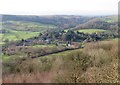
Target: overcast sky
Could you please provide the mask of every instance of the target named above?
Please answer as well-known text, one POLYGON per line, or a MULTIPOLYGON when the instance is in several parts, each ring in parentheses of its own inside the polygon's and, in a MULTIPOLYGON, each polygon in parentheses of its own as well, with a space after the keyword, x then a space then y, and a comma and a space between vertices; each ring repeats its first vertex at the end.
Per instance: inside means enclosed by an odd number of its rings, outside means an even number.
POLYGON ((0 14, 12 14, 16 15, 14 14, 21 15, 108 15, 117 14, 118 8, 118 1, 120 0, 0 0, 0 14))

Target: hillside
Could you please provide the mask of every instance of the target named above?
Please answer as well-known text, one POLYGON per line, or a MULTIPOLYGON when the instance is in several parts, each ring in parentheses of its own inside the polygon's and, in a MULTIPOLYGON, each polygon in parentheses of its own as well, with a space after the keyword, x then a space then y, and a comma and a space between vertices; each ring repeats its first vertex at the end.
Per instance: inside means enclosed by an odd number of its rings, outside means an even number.
POLYGON ((3 67, 4 65, 3 72, 3 82, 7 83, 12 82, 17 83, 15 82, 24 83, 54 83, 52 82, 59 83, 116 83, 119 81, 118 78, 118 64, 117 57, 118 51, 117 42, 116 40, 113 40, 109 41, 103 41, 94 43, 94 42, 86 44, 86 46, 84 49, 80 49, 72 51, 67 51, 60 53, 50 55, 38 58, 32 59, 29 58, 25 60, 19 60, 19 58, 14 61, 15 62, 11 61, 3 62, 3 67))
POLYGON ((2 40, 4 44, 4 41, 8 41, 14 40, 12 41, 24 39, 31 38, 35 36, 38 36, 40 32, 41 33, 48 31, 52 31, 57 30, 57 31, 62 30, 68 30, 72 28, 72 30, 78 30, 80 32, 86 32, 81 30, 82 29, 94 29, 94 30, 90 32, 96 32, 97 29, 103 30, 107 30, 115 32, 117 32, 117 16, 90 16, 92 17, 84 16, 67 15, 59 15, 43 16, 28 16, 12 15, 3 15, 2 20, 4 21, 0 24, 2 24, 2 30, 0 30, 1 31, 4 33, 0 35, 2 37, 3 37, 2 40), (15 34, 17 33, 21 33, 23 34, 22 36, 24 37, 19 37, 19 34, 15 34), (28 35, 32 35, 31 36, 27 37, 28 35), (25 31, 27 32, 22 32, 25 31), (2 36, 4 35, 4 37, 2 36), (34 34, 36 35, 33 35, 34 34))
POLYGON ((86 16, 66 15, 62 15, 40 16, 33 16, 7 15, 3 15, 3 20, 0 24, 3 27, 0 31, 0 46, 2 46, 2 51, 1 55, 0 60, 2 59, 2 67, 3 83, 115 83, 119 82, 118 77, 117 71, 118 61, 118 41, 119 37, 117 26, 117 16, 86 16))
MULTIPOLYGON (((83 16, 67 15, 59 15, 43 16, 26 16, 10 15, 3 15, 3 22, 6 21, 22 21, 23 23, 23 21, 27 22, 25 21, 32 22, 36 22, 44 24, 51 24, 59 27, 60 28, 67 29, 77 27, 82 24, 86 26, 87 26, 88 29, 88 24, 89 25, 93 25, 95 22, 96 26, 97 26, 101 24, 106 25, 106 24, 115 25, 116 21, 117 23, 117 18, 116 14, 115 16, 93 16, 89 17, 87 16, 83 16)), ((108 27, 104 27, 103 29, 108 29, 108 27)), ((81 28, 85 29, 87 28, 85 27, 83 27, 81 28)), ((91 27, 89 27, 89 28, 93 28, 91 27)), ((102 27, 101 28, 102 30, 102 27)))
POLYGON ((110 19, 109 19, 106 17, 105 16, 103 20, 103 18, 98 18, 92 19, 85 23, 77 25, 75 28, 76 30, 80 29, 78 30, 83 29, 90 29, 90 28, 94 29, 98 29, 111 30, 116 30, 117 28, 117 20, 115 23, 114 20, 110 19), (111 22, 107 22, 110 21, 111 20, 111 22), (113 22, 112 23, 112 21, 113 21, 113 22))

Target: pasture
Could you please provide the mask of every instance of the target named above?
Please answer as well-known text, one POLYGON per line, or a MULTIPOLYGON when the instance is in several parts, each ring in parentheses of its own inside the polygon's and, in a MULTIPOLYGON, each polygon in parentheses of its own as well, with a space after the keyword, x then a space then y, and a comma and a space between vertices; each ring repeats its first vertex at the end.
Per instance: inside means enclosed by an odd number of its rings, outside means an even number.
POLYGON ((8 21, 7 23, 3 23, 3 28, 5 28, 19 31, 26 31, 39 32, 37 31, 41 32, 45 32, 44 31, 53 29, 58 28, 56 26, 48 24, 44 24, 35 22, 31 22, 25 21, 24 22, 20 21, 8 21), (9 24, 8 25, 8 23, 9 23, 9 24))
POLYGON ((107 30, 97 29, 82 29, 77 31, 90 34, 95 33, 105 32, 107 30))
MULTIPOLYGON (((95 33, 99 33, 97 32, 101 33, 99 32, 105 32, 107 30, 99 29, 81 29, 79 30, 75 30, 76 31, 77 31, 90 34, 95 33)), ((71 28, 70 30, 74 30, 74 29, 75 28, 71 28)), ((66 30, 63 31, 67 32, 68 30, 67 28, 66 30)))
POLYGON ((39 32, 35 32, 25 31, 21 31, 9 30, 9 33, 1 34, 0 35, 0 39, 4 42, 6 40, 10 41, 14 41, 18 40, 31 38, 39 35, 39 32))

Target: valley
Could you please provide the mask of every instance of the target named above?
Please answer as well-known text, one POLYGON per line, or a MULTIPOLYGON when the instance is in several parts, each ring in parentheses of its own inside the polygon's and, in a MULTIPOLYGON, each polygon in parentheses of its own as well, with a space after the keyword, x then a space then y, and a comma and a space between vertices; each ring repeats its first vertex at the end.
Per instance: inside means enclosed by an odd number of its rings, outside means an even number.
POLYGON ((69 15, 62 15, 40 16, 33 16, 7 15, 3 15, 2 29, 0 31, 0 46, 2 46, 2 51, 0 59, 2 59, 3 67, 2 66, 3 72, 3 83, 59 83, 115 83, 119 82, 117 69, 118 63, 118 43, 119 37, 117 25, 117 16, 113 15, 109 16, 93 16, 89 17, 85 16, 69 15))

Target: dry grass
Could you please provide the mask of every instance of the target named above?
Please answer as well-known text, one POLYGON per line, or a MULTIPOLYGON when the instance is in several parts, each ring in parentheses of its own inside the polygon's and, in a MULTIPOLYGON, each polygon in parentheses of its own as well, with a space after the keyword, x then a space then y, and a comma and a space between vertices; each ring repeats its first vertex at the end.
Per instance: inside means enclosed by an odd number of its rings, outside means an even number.
POLYGON ((88 81, 87 82, 91 83, 95 82, 93 83, 117 83, 118 81, 118 42, 116 41, 101 41, 103 42, 91 43, 89 44, 85 47, 84 52, 85 52, 89 55, 91 56, 91 60, 95 63, 93 63, 93 67, 90 67, 86 72, 84 75, 86 78, 84 78, 88 81))
POLYGON ((52 83, 53 77, 54 77, 54 73, 50 72, 36 72, 38 73, 33 73, 23 74, 25 73, 21 74, 11 74, 7 76, 3 77, 3 83, 52 83))

